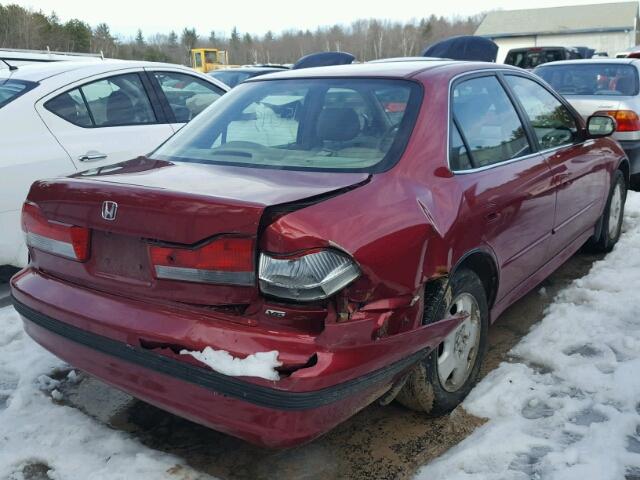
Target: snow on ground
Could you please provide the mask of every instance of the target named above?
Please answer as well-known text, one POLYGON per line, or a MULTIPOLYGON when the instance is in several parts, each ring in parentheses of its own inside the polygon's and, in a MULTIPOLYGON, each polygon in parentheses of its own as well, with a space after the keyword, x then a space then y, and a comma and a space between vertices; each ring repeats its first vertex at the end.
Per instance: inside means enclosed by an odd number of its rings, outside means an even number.
POLYGON ((602 260, 595 263, 587 275, 575 281, 558 295, 547 309, 545 317, 512 351, 513 362, 504 364, 490 373, 471 393, 463 405, 470 413, 490 419, 485 425, 442 457, 420 470, 416 478, 420 480, 508 479, 619 480, 626 478, 640 479, 640 194, 630 192, 627 202, 624 234, 615 249, 602 260))
MULTIPOLYGON (((125 434, 108 428, 75 409, 56 403, 62 395, 56 388, 59 381, 52 377, 67 367, 64 363, 38 346, 23 332, 21 319, 11 306, 0 310, 0 479, 19 480, 30 478, 29 472, 38 472, 40 480, 48 468, 47 476, 53 480, 114 480, 146 479, 201 480, 209 477, 195 472, 181 464, 180 460, 170 455, 146 448, 125 434)), ((74 372, 67 374, 68 380, 74 381, 74 372)))
POLYGON ((263 378, 269 380, 279 380, 279 374, 275 369, 283 364, 278 359, 279 351, 257 352, 244 358, 240 358, 234 357, 225 350, 216 350, 208 346, 202 352, 198 351, 181 350, 180 355, 189 355, 218 372, 230 376, 245 376, 263 378))
MULTIPOLYGON (((472 391, 464 406, 470 413, 490 419, 485 425, 442 457, 419 471, 417 479, 482 480, 558 479, 567 480, 640 478, 640 194, 629 194, 624 234, 614 251, 603 260, 595 263, 589 274, 563 290, 548 308, 545 318, 512 351, 513 361, 502 365, 490 374, 472 391)), ((50 479, 78 480, 123 479, 170 479, 185 480, 209 478, 186 467, 175 457, 145 447, 125 434, 108 428, 77 410, 60 404, 62 394, 56 389, 65 364, 35 344, 23 331, 20 319, 11 307, 0 309, 0 479, 20 480, 30 476, 22 474, 44 466, 50 479)), ((74 373, 64 373, 69 381, 74 381, 74 373)))

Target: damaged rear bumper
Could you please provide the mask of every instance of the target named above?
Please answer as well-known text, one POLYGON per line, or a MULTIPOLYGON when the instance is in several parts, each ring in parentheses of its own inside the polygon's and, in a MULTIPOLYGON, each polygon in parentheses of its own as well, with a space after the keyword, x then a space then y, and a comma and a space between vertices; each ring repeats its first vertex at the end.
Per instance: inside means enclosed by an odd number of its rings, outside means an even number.
MULTIPOLYGON (((46 348, 75 367, 79 368, 132 395, 178 415, 257 444, 270 447, 288 447, 308 441, 329 430, 382 395, 417 362, 426 356, 459 322, 448 320, 384 339, 373 340, 368 344, 352 343, 331 347, 315 344, 311 338, 285 339, 275 338, 268 342, 257 332, 253 343, 244 347, 259 352, 261 347, 298 349, 305 352, 315 349, 318 359, 315 365, 299 370, 277 382, 245 377, 230 377, 189 361, 145 348, 135 341, 141 336, 151 338, 144 322, 136 320, 146 313, 140 302, 110 296, 78 287, 31 270, 25 270, 12 280, 12 294, 15 307, 22 317, 28 334, 46 348), (115 318, 128 319, 118 323, 115 318)), ((206 333, 210 344, 222 348, 247 339, 233 330, 212 325, 206 333)), ((170 308, 157 308, 154 318, 159 340, 171 331, 180 335, 170 308)), ((284 357, 297 353, 281 350, 284 357)))

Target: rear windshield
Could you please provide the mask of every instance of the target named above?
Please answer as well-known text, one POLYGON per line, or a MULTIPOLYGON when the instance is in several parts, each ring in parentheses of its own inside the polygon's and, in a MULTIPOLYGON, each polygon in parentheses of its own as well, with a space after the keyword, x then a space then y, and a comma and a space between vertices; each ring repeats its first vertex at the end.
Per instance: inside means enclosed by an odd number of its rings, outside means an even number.
POLYGON ((35 87, 37 83, 19 80, 10 79, 0 80, 0 109, 23 94, 35 87))
POLYGON ((414 82, 402 80, 360 79, 329 79, 323 78, 262 81, 244 83, 223 97, 210 109, 190 123, 152 154, 153 158, 161 160, 240 165, 256 167, 305 170, 376 172, 389 168, 399 159, 409 138, 421 101, 421 88, 414 82))
POLYGON ((534 50, 526 50, 510 51, 505 60, 505 64, 513 65, 525 69, 532 69, 542 64, 553 61, 564 60, 564 51, 560 49, 536 49, 534 50))
POLYGON ((583 64, 576 63, 571 65, 544 66, 536 69, 535 73, 544 79, 560 93, 566 95, 598 95, 630 96, 638 94, 638 73, 634 66, 626 64, 597 63, 583 64))

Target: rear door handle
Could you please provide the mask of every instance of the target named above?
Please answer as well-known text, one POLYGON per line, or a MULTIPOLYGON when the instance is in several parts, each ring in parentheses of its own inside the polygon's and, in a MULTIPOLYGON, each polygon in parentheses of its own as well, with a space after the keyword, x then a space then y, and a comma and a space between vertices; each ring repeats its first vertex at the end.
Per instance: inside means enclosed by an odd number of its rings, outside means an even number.
POLYGON ((79 155, 78 160, 82 162, 98 160, 105 159, 109 156, 106 154, 94 151, 90 151, 80 156, 79 155))

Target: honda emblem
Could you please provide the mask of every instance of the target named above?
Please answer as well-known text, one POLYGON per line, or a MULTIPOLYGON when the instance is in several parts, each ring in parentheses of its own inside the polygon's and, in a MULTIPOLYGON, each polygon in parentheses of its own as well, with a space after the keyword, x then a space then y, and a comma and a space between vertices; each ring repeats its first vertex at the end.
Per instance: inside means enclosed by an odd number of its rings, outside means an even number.
POLYGON ((106 220, 112 221, 116 219, 118 204, 112 201, 104 201, 102 204, 102 218, 106 220))

